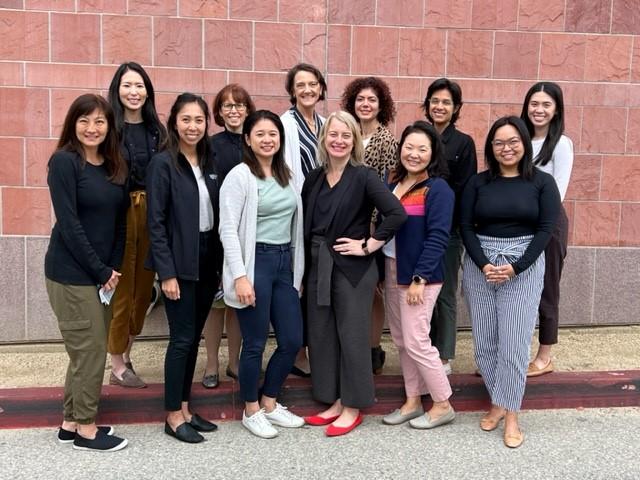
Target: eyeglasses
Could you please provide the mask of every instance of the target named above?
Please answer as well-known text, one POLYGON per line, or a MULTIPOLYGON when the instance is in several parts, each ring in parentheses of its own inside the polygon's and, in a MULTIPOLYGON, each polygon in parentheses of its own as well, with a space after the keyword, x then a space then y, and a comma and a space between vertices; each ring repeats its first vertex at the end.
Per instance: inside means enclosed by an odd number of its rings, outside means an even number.
POLYGON ((230 111, 235 108, 237 112, 244 112, 247 108, 246 104, 242 103, 225 103, 223 104, 222 105, 222 109, 226 111, 230 111))
POLYGON ((498 151, 502 151, 507 146, 512 150, 518 148, 522 143, 522 139, 514 137, 506 141, 498 140, 494 140, 491 142, 494 149, 498 151))
POLYGON ((451 100, 447 99, 441 99, 433 97, 429 99, 429 101, 430 105, 435 106, 442 104, 442 105, 446 107, 450 107, 453 106, 453 102, 451 100))

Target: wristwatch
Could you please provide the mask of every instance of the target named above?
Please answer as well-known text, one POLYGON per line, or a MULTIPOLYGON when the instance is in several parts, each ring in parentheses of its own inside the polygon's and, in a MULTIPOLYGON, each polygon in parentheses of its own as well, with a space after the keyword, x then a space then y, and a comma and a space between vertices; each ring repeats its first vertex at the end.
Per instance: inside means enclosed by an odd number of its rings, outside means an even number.
POLYGON ((414 274, 412 277, 412 282, 416 284, 427 284, 427 280, 420 276, 421 275, 414 274))

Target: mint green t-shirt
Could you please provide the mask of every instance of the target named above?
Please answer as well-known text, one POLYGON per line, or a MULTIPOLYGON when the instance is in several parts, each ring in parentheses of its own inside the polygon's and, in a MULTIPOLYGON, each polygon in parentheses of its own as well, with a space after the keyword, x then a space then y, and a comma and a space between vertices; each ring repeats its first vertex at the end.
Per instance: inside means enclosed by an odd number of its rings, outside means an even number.
POLYGON ((256 242, 277 245, 289 243, 291 240, 291 225, 294 213, 297 205, 295 193, 292 187, 291 183, 284 188, 279 185, 274 177, 262 179, 257 179, 258 189, 258 198, 257 221, 256 242))

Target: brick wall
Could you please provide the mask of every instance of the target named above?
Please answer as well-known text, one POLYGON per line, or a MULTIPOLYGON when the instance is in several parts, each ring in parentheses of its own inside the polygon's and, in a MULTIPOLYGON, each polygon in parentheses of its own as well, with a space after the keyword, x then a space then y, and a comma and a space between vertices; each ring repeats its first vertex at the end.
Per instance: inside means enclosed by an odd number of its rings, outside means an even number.
MULTIPOLYGON (((8 327, 11 334, 0 334, 0 341, 48 337, 56 332, 42 326, 40 317, 50 318, 41 284, 42 255, 53 219, 46 183, 46 164, 70 101, 85 91, 104 92, 118 63, 133 59, 147 67, 157 89, 159 112, 166 113, 176 94, 186 90, 202 93, 210 100, 219 88, 229 82, 240 82, 255 96, 258 107, 282 111, 289 106, 283 86, 285 70, 301 59, 315 64, 328 74, 329 92, 324 111, 334 110, 344 85, 355 75, 381 75, 389 81, 399 111, 396 123, 400 128, 423 115, 418 107, 431 80, 444 75, 460 81, 465 102, 459 124, 481 147, 490 123, 499 116, 520 111, 523 96, 530 85, 540 79, 559 81, 564 90, 567 106, 567 132, 574 142, 577 156, 565 205, 570 219, 570 244, 597 253, 606 247, 635 260, 640 246, 640 0, 107 0, 0 0, 0 261, 5 266, 0 274, 0 292, 8 292, 9 302, 0 302, 0 327, 8 327)), ((596 320, 597 297, 598 261, 594 257, 592 274, 590 322, 596 320)), ((636 277, 623 278, 630 285, 636 284, 636 277)))

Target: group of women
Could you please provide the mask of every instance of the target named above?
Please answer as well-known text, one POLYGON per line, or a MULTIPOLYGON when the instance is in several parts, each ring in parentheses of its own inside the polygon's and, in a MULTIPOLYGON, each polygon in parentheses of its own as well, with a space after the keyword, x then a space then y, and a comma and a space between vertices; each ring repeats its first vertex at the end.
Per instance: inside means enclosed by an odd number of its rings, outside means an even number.
POLYGON ((515 448, 524 440, 517 421, 527 375, 551 372, 550 345, 557 341, 558 282, 566 249, 566 220, 560 204, 571 171, 572 145, 564 135, 562 91, 554 83, 537 83, 527 95, 521 117, 504 117, 491 126, 484 149, 488 170, 477 175, 474 140, 454 128, 463 102, 459 85, 443 78, 430 85, 424 104, 427 119, 405 127, 398 143, 388 128, 396 113, 387 83, 377 77, 358 78, 346 87, 340 110, 324 118, 316 111, 328 88, 321 72, 311 64, 298 64, 288 72, 285 86, 293 106, 281 116, 256 108, 248 92, 234 83, 223 88, 213 101, 213 119, 225 130, 209 138, 210 108, 200 96, 184 92, 174 101, 165 129, 157 118, 152 81, 140 65, 129 61, 116 70, 107 101, 94 94, 81 95, 69 109, 58 146, 49 163, 48 182, 57 219, 45 261, 48 294, 70 359, 65 386, 64 417, 57 439, 78 449, 112 451, 126 447, 127 440, 113 435, 113 428, 95 424, 107 350, 111 355, 110 383, 130 387, 145 387, 131 363, 131 345, 141 330, 155 274, 161 286, 169 328, 165 367, 165 434, 195 444, 218 427, 191 410, 189 400, 202 330, 211 349, 202 384, 214 388, 218 383, 217 348, 226 321, 230 351, 227 375, 237 377, 244 405, 242 424, 258 438, 275 438, 279 428, 323 425, 327 436, 345 435, 362 423, 361 410, 374 404, 373 373, 381 371, 385 355, 378 345, 385 317, 398 348, 407 398, 403 405, 383 418, 385 424, 427 429, 450 423, 455 417, 448 378, 455 347, 455 294, 463 240, 466 251, 462 285, 471 315, 477 363, 491 397, 492 409, 481 419, 481 429, 494 430, 505 417, 504 443, 515 448), (278 402, 279 393, 288 374, 310 374, 314 398, 328 408, 303 419, 278 402), (539 307, 541 324, 548 321, 538 355, 530 365, 527 358, 539 307), (261 379, 262 359, 271 326, 278 342, 261 379), (431 394, 433 406, 425 413, 421 396, 431 394), (213 316, 208 317, 216 296, 223 298, 213 316))

